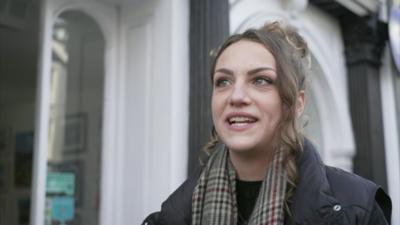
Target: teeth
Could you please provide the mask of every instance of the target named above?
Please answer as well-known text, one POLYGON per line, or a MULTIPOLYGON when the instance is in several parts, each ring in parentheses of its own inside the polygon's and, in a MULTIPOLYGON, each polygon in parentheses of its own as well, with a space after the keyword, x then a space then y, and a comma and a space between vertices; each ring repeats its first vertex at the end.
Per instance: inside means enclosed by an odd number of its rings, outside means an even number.
POLYGON ((229 122, 232 123, 241 123, 250 122, 254 122, 255 120, 251 118, 247 117, 233 117, 229 119, 229 122))

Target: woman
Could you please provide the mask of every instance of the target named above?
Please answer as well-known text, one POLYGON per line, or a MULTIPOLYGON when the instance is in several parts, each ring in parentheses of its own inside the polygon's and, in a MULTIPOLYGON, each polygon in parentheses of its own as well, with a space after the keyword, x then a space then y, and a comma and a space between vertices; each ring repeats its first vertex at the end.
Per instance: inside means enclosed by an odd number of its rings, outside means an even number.
POLYGON ((217 51, 211 70, 211 78, 213 86, 212 101, 212 114, 214 126, 212 139, 206 147, 209 156, 206 162, 195 175, 190 178, 163 203, 161 212, 154 213, 145 220, 144 224, 167 225, 188 225, 269 224, 354 224, 365 225, 389 224, 391 211, 390 199, 377 185, 360 177, 341 170, 323 165, 315 149, 299 130, 298 119, 304 111, 306 75, 310 57, 305 40, 291 27, 276 22, 267 24, 258 30, 251 29, 241 34, 234 35, 227 39, 217 51))

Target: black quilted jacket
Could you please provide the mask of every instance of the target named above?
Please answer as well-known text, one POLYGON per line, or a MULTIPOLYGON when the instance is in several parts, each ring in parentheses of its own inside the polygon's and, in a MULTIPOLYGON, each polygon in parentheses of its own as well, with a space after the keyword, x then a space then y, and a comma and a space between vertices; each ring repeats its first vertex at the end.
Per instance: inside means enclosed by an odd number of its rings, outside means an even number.
MULTIPOLYGON (((391 201, 384 191, 375 184, 363 178, 336 168, 324 165, 316 151, 309 141, 305 141, 304 152, 298 161, 299 175, 299 182, 290 207, 292 216, 285 215, 285 225, 383 225, 390 224, 391 212, 391 201)), ((161 212, 157 212, 150 215, 144 220, 143 225, 191 225, 191 203, 192 193, 202 169, 199 169, 196 173, 182 184, 162 205, 161 212)))

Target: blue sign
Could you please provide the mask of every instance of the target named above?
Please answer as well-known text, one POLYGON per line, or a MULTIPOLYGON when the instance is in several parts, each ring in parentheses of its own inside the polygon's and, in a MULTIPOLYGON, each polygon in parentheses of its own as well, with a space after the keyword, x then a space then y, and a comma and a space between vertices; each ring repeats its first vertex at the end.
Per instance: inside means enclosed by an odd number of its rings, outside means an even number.
POLYGON ((66 221, 71 220, 74 218, 74 198, 72 197, 53 197, 52 200, 52 220, 59 221, 63 223, 66 221))

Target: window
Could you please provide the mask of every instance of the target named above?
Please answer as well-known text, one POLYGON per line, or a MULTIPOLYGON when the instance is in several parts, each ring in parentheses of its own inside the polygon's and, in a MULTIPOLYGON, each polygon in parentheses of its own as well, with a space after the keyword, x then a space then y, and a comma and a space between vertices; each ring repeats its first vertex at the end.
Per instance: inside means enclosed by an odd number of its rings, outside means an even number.
POLYGON ((54 224, 93 225, 98 224, 100 198, 100 194, 102 135, 102 123, 104 75, 104 39, 101 31, 95 21, 85 14, 78 11, 67 11, 60 15, 53 26, 51 77, 50 104, 50 110, 48 144, 45 219, 44 224, 49 225, 54 224))

